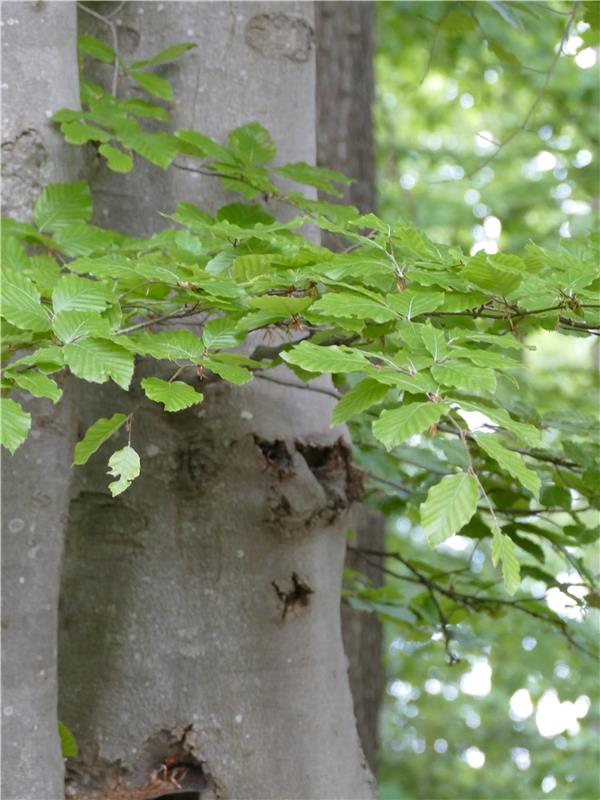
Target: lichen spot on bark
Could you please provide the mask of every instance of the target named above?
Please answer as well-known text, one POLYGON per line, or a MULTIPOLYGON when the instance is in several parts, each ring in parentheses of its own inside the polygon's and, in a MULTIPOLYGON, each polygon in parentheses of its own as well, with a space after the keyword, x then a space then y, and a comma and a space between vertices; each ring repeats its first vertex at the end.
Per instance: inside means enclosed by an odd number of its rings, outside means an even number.
POLYGON ((267 59, 279 59, 283 58, 299 63, 306 62, 309 58, 314 38, 314 31, 305 19, 284 14, 265 14, 256 15, 250 19, 245 28, 245 41, 254 50, 267 59))
POLYGON ((31 211, 42 185, 42 172, 48 160, 48 154, 41 135, 39 131, 31 128, 22 131, 13 140, 6 140, 2 142, 2 177, 3 191, 2 214, 22 220, 31 219, 31 211))

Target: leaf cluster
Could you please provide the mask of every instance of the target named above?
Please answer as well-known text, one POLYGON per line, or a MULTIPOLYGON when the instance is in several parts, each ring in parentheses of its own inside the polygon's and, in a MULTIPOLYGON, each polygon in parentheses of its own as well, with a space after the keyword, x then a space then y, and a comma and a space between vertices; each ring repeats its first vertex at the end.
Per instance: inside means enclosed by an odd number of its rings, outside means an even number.
MULTIPOLYGON (((518 254, 467 255, 459 248, 435 243, 421 230, 402 219, 391 225, 376 215, 308 195, 306 186, 334 195, 348 179, 335 172, 300 163, 275 166, 276 145, 258 121, 237 128, 223 144, 197 131, 147 132, 137 118, 163 119, 169 111, 149 101, 122 100, 84 82, 83 111, 61 110, 54 117, 69 142, 95 141, 110 168, 120 172, 134 155, 164 167, 181 158, 185 167, 211 176, 243 198, 211 214, 192 203, 180 203, 168 219, 176 226, 140 239, 91 225, 92 200, 85 182, 45 186, 33 208, 33 223, 5 220, 3 234, 2 303, 4 362, 2 377, 2 442, 12 453, 25 440, 32 420, 18 402, 19 391, 58 402, 62 392, 54 377, 66 370, 81 380, 131 387, 136 357, 170 363, 171 379, 147 378, 140 383, 147 402, 162 403, 166 412, 176 413, 202 401, 201 385, 207 377, 242 385, 283 362, 305 382, 332 372, 342 393, 332 413, 332 425, 351 420, 357 429, 357 450, 380 465, 375 480, 392 508, 400 509, 420 524, 432 548, 458 533, 490 544, 493 564, 501 563, 506 591, 515 593, 523 574, 552 585, 556 578, 544 569, 546 543, 570 555, 588 585, 587 603, 595 602, 591 579, 573 548, 598 539, 597 420, 585 413, 575 420, 545 415, 528 402, 523 360, 531 333, 550 330, 571 337, 589 337, 600 329, 597 270, 598 240, 593 237, 549 249, 530 243, 518 254), (282 347, 260 347, 250 358, 237 351, 250 332, 288 334, 282 347), (307 221, 337 236, 345 248, 336 253, 304 238, 299 230, 307 221), (274 202, 290 207, 294 216, 280 222, 271 211, 274 202), (298 190, 281 188, 281 177, 298 184, 298 190), (396 465, 413 463, 410 473, 396 465)), ((127 444, 109 457, 112 494, 125 492, 140 472, 132 413, 96 421, 76 447, 74 462, 81 465, 114 435, 127 432, 127 444)), ((145 68, 182 54, 189 46, 179 45, 129 69, 127 74, 147 91, 167 101, 168 89, 149 80, 145 68)), ((102 59, 99 47, 86 36, 83 52, 102 59)))

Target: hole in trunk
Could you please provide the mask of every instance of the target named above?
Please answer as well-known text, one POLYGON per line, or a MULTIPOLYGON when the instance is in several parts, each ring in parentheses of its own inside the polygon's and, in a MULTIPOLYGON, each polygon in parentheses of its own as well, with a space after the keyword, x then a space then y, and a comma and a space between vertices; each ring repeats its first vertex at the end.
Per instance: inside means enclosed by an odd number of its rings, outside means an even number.
POLYGON ((284 441, 280 440, 269 441, 254 435, 255 442, 263 454, 268 467, 277 470, 278 478, 290 477, 294 473, 292 457, 284 441))
POLYGON ((352 501, 360 499, 364 493, 363 476, 361 471, 351 463, 351 450, 341 437, 333 445, 318 444, 296 440, 296 450, 303 456, 309 468, 326 493, 329 509, 340 510, 349 506, 352 501))

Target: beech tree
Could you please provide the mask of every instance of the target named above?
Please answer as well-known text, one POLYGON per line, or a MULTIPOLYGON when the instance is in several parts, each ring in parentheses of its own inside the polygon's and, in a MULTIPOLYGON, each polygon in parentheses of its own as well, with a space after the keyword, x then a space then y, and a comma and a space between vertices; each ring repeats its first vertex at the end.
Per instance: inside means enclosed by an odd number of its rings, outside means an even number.
POLYGON ((2 444, 12 453, 3 506, 6 553, 4 744, 13 769, 4 772, 6 798, 61 798, 64 778, 57 729, 67 761, 66 792, 79 797, 153 797, 184 788, 190 797, 370 798, 374 783, 359 744, 340 629, 341 580, 349 528, 365 525, 352 505, 363 496, 363 473, 354 466, 346 422, 354 417, 358 458, 378 466, 378 479, 434 548, 461 530, 479 540, 505 589, 469 570, 447 587, 435 567, 383 551, 375 536, 350 547, 368 564, 386 555, 424 590, 408 601, 352 568, 344 591, 355 608, 438 630, 449 659, 454 661, 454 625, 461 612, 495 613, 502 604, 564 629, 521 577, 553 582, 553 576, 520 557, 549 540, 571 564, 574 549, 592 541, 597 488, 593 442, 579 430, 575 449, 560 423, 531 406, 519 365, 529 332, 552 327, 567 335, 588 336, 597 330, 596 239, 550 250, 529 243, 519 254, 467 255, 457 247, 437 244, 404 220, 391 225, 367 209, 317 198, 317 190, 338 199, 351 182, 330 163, 317 168, 314 9, 311 3, 149 3, 80 5, 68 3, 5 3, 5 81, 12 92, 3 146, 10 189, 3 229, 2 311, 6 352, 2 389, 2 444), (559 535, 536 520, 565 507, 565 492, 573 499, 571 530, 559 535))
MULTIPOLYGON (((206 389, 203 410, 174 425, 155 411, 135 424, 150 431, 144 458, 156 470, 138 496, 125 503, 107 497, 103 459, 74 475, 69 526, 65 528, 72 441, 59 429, 68 413, 64 397, 46 423, 52 433, 40 450, 37 436, 18 454, 5 485, 5 532, 17 555, 5 549, 7 630, 4 704, 13 708, 3 740, 14 769, 4 772, 4 797, 52 798, 62 796, 62 771, 56 725, 55 641, 58 574, 63 536, 67 537, 63 569, 60 664, 60 718, 75 733, 81 757, 68 777, 76 790, 102 789, 110 793, 123 772, 125 786, 143 785, 169 756, 188 765, 183 785, 236 797, 367 797, 373 793, 356 734, 340 632, 339 597, 344 551, 344 511, 354 498, 348 439, 343 429, 328 430, 333 401, 326 383, 307 401, 281 369, 281 381, 255 381, 250 392, 215 381, 206 389), (41 553, 23 546, 23 530, 43 540, 41 553), (294 574, 309 588, 294 601, 294 574), (285 619, 275 586, 291 600, 285 619), (57 508, 52 516, 43 502, 47 496, 57 508), (40 504, 43 521, 29 518, 40 504), (11 618, 9 603, 14 602, 19 617, 11 618), (24 664, 32 665, 31 679, 23 674, 24 664), (29 736, 36 724, 40 738, 29 736)), ((278 142, 281 160, 315 162, 315 57, 311 3, 183 4, 131 3, 119 8, 96 3, 80 15, 80 35, 108 40, 115 31, 120 59, 140 61, 184 40, 197 45, 184 61, 168 69, 174 96, 173 120, 177 128, 198 127, 220 139, 240 124, 260 118, 278 142), (112 14, 108 22, 88 12, 112 14)), ((75 148, 61 143, 46 113, 77 105, 76 27, 74 3, 5 4, 5 82, 21 89, 7 109, 6 168, 27 182, 27 191, 6 192, 9 217, 29 217, 36 191, 44 183, 76 177, 75 148), (48 84, 35 84, 41 71, 48 84)), ((170 212, 184 198, 216 211, 229 197, 214 184, 182 170, 167 172, 150 162, 124 176, 88 163, 97 221, 132 235, 147 235, 165 225, 158 212, 170 212)), ((126 395, 116 389, 74 386, 81 432, 97 419, 121 410, 126 395)))

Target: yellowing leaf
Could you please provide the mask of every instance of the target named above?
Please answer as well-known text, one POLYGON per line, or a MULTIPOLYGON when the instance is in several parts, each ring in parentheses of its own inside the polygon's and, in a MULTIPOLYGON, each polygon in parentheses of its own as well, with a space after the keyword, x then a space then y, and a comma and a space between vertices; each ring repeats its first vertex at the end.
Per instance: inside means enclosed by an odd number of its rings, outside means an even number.
POLYGON ((140 460, 136 451, 130 446, 126 446, 112 455, 108 462, 109 474, 118 479, 110 483, 108 487, 113 497, 123 493, 140 473, 140 460))

